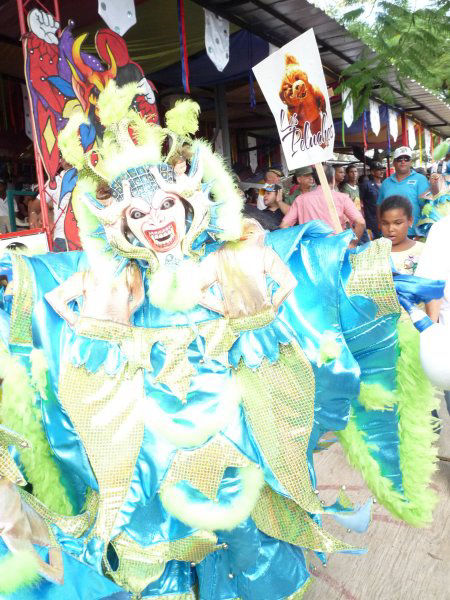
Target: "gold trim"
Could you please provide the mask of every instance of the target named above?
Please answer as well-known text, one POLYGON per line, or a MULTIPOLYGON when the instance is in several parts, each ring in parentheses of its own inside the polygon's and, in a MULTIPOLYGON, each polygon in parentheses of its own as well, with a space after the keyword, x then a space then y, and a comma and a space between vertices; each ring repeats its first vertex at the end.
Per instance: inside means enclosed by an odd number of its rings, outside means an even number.
POLYGON ((251 514, 251 516, 259 530, 272 537, 297 546, 320 552, 337 552, 352 549, 352 546, 341 541, 326 532, 312 520, 308 513, 291 500, 274 492, 267 484, 263 489, 256 505, 251 514))
POLYGON ((95 373, 90 373, 83 367, 76 367, 69 363, 61 366, 59 385, 59 397, 61 405, 68 415, 73 424, 86 452, 99 486, 99 506, 97 518, 91 536, 98 536, 107 543, 117 515, 127 495, 144 434, 144 424, 142 419, 143 377, 140 370, 133 378, 127 379, 120 375, 110 378, 101 368, 95 373))
POLYGON ((249 425, 264 456, 275 476, 292 499, 303 508, 313 513, 323 513, 323 508, 312 487, 307 458, 308 443, 313 424, 315 388, 315 379, 312 367, 307 357, 297 342, 293 341, 289 344, 280 346, 280 354, 278 362, 270 363, 265 357, 258 369, 251 370, 241 361, 236 373, 242 392, 242 402, 249 425))
POLYGON ((24 345, 28 346, 32 344, 32 325, 33 295, 33 288, 31 275, 24 258, 14 253, 10 253, 13 270, 13 299, 10 323, 10 344, 24 345))
POLYGON ((190 485, 198 490, 211 500, 216 500, 219 485, 223 478, 224 471, 228 467, 246 467, 252 463, 242 454, 223 436, 219 435, 203 446, 192 450, 186 449, 178 450, 161 487, 162 489, 182 481, 187 481, 190 485))
POLYGON ((275 318, 275 312, 273 306, 261 312, 251 315, 240 317, 230 319, 230 326, 234 332, 238 332, 259 329, 272 323, 275 318))
POLYGON ((22 489, 18 489, 19 492, 25 502, 34 509, 34 511, 40 515, 47 524, 55 524, 65 533, 71 535, 76 538, 80 537, 90 528, 94 521, 97 513, 98 505, 98 495, 94 490, 90 489, 88 493, 86 507, 84 512, 75 516, 67 516, 61 515, 51 510, 47 507, 34 496, 22 489))
POLYGON ((395 290, 390 263, 391 242, 386 239, 378 239, 369 244, 367 248, 358 254, 350 254, 350 261, 352 270, 346 286, 346 292, 348 296, 357 295, 365 296, 371 298, 376 304, 378 308, 376 318, 387 315, 400 314, 401 308, 395 290))
POLYGON ((189 536, 175 541, 158 543, 145 547, 140 545, 126 534, 122 533, 111 542, 116 552, 119 562, 119 568, 114 572, 107 566, 107 573, 120 585, 129 591, 138 594, 151 583, 159 578, 165 569, 166 563, 172 560, 199 563, 209 554, 223 546, 217 544, 217 535, 206 531, 198 531, 189 536))

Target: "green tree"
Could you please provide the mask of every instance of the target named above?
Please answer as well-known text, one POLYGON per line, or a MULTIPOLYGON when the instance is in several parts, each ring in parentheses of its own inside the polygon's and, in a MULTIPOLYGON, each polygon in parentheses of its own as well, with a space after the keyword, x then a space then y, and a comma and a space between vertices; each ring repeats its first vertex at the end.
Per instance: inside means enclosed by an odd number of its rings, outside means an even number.
POLYGON ((376 55, 363 54, 357 61, 342 72, 342 87, 349 87, 352 91, 356 114, 361 114, 368 102, 369 96, 376 96, 388 103, 393 103, 392 90, 383 82, 393 65, 397 71, 397 84, 401 89, 403 85, 402 78, 406 76, 417 81, 426 87, 438 93, 443 99, 450 100, 450 50, 449 46, 450 28, 450 0, 433 0, 425 7, 417 10, 406 0, 401 0, 362 2, 355 0, 344 0, 338 15, 334 9, 334 14, 349 31, 362 40, 375 51, 376 55))

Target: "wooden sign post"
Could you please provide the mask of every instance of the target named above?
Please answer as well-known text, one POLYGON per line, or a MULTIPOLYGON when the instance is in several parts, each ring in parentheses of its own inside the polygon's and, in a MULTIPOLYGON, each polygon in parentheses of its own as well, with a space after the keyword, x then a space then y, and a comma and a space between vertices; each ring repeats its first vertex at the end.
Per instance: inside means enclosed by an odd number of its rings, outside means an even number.
POLYGON ((336 233, 342 232, 342 228, 334 202, 329 184, 325 175, 322 163, 317 163, 314 165, 320 181, 328 207, 329 213, 336 233))

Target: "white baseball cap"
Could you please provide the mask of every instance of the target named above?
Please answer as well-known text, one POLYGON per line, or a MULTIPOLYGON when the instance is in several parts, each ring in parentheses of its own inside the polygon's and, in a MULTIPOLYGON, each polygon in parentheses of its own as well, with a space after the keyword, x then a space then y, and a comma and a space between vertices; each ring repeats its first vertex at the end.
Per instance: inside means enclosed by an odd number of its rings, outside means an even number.
POLYGON ((395 160, 401 156, 408 156, 410 159, 412 156, 412 152, 410 148, 406 146, 401 146, 395 150, 393 157, 393 160, 395 160))

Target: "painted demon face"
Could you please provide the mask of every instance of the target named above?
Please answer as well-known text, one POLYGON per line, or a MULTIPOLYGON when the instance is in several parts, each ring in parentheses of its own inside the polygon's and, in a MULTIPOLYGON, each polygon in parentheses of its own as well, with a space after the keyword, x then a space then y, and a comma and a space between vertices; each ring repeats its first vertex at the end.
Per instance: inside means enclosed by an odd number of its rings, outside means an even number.
POLYGON ((176 249, 181 243, 186 233, 185 212, 184 206, 180 198, 176 194, 157 190, 153 196, 151 206, 144 200, 140 198, 133 198, 132 204, 126 209, 125 218, 128 227, 141 244, 157 253, 164 253, 176 249))

